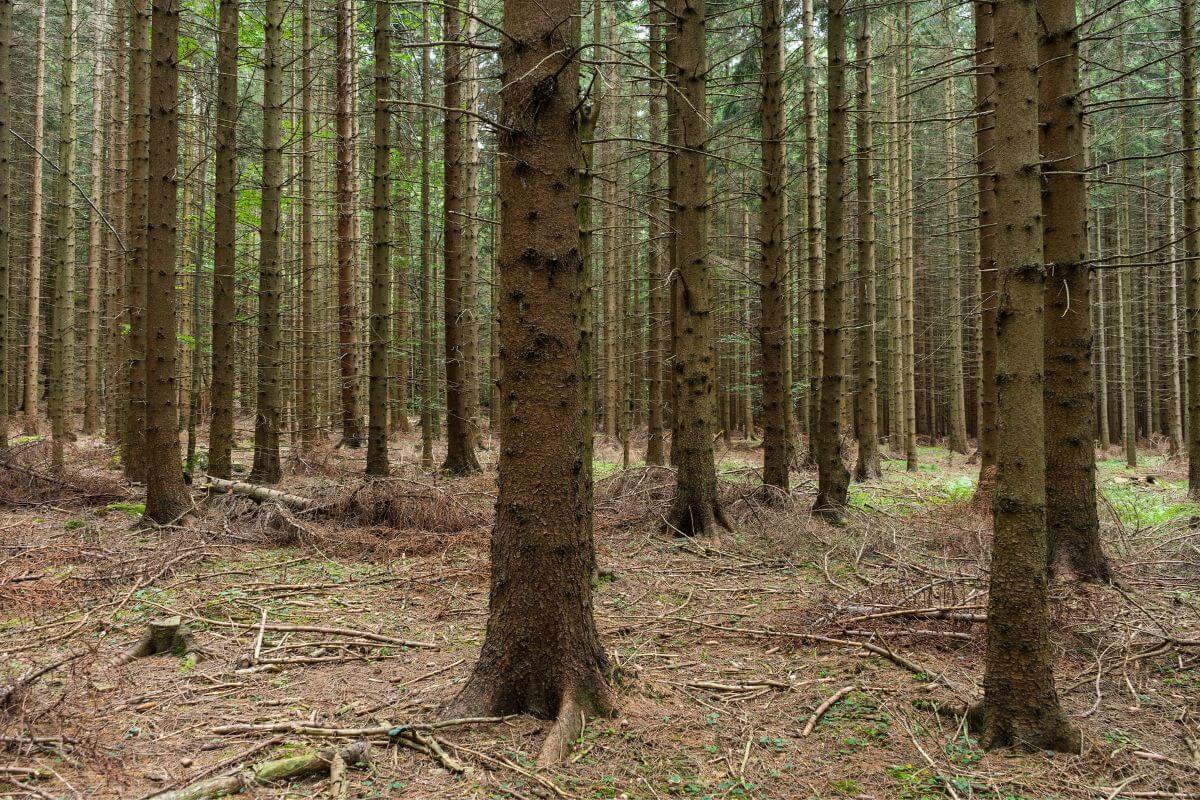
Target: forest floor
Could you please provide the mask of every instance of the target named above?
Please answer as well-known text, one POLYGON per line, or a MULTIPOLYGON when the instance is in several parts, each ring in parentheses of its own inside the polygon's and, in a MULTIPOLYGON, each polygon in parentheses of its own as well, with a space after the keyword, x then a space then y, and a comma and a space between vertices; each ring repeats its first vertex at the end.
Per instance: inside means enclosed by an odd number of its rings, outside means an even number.
MULTIPOLYGON (((481 452, 487 473, 452 482, 417 470, 419 443, 407 439, 394 445, 395 478, 365 487, 360 477, 363 453, 328 449, 304 462, 292 460, 282 489, 321 501, 318 512, 297 512, 231 495, 204 500, 185 525, 152 530, 139 526, 140 492, 122 482, 110 447, 81 437, 60 483, 49 479, 46 443, 19 439, 0 473, 0 670, 0 684, 54 666, 0 704, 0 797, 141 798, 286 755, 366 738, 373 742, 371 763, 350 766, 345 798, 996 798, 1200 798, 1200 531, 1188 526, 1200 510, 1184 502, 1182 464, 1152 455, 1138 472, 1102 460, 1102 519, 1119 581, 1115 587, 1054 582, 1054 637, 1062 701, 1085 736, 1083 755, 984 753, 954 714, 980 693, 989 519, 969 505, 977 466, 942 449, 923 448, 918 473, 888 460, 882 480, 852 487, 853 510, 843 528, 831 528, 808 514, 816 476, 797 472, 791 504, 764 504, 756 488, 757 449, 738 440, 719 449, 722 497, 738 529, 709 540, 682 539, 659 532, 674 478, 666 468, 621 467, 619 451, 599 445, 596 464, 597 622, 615 670, 620 716, 589 722, 569 764, 541 771, 532 763, 547 723, 527 717, 430 731, 418 747, 396 726, 431 722, 469 673, 486 621, 489 528, 495 488, 494 449, 481 452), (190 652, 119 661, 153 621, 179 615, 191 636, 190 652), (814 711, 831 697, 837 699, 812 726, 814 711)), ((339 797, 327 773, 248 791, 262 798, 339 797)))

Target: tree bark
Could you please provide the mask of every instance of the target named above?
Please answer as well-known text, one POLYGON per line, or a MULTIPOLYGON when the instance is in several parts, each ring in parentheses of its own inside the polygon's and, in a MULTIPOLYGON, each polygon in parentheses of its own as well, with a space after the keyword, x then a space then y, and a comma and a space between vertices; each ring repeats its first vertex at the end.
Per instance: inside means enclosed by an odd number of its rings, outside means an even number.
POLYGON ((827 104, 828 112, 826 158, 824 304, 823 358, 817 437, 818 488, 813 511, 828 518, 837 518, 846 502, 849 474, 843 461, 841 431, 843 380, 843 326, 845 310, 845 199, 847 104, 845 86, 845 18, 846 0, 831 0, 828 11, 827 32, 827 104))
POLYGON ((102 22, 106 13, 103 0, 99 0, 94 10, 93 31, 92 117, 90 151, 90 198, 88 229, 88 259, 86 313, 84 414, 81 432, 90 435, 98 430, 102 398, 100 372, 101 358, 101 289, 103 254, 102 222, 99 211, 103 203, 103 181, 104 171, 103 152, 104 88, 103 49, 104 39, 102 22))
POLYGON ((994 492, 997 442, 995 384, 997 284, 996 279, 996 199, 994 185, 995 138, 994 117, 995 78, 992 63, 994 32, 994 3, 990 0, 974 0, 975 40, 975 87, 976 109, 975 148, 978 201, 978 256, 981 314, 981 359, 978 391, 980 395, 979 408, 980 418, 978 444, 980 463, 979 478, 973 502, 979 508, 990 508, 994 492))
POLYGON ((220 0, 217 54, 217 105, 215 131, 214 254, 212 302, 212 342, 211 415, 207 473, 226 479, 231 475, 231 451, 233 443, 235 359, 234 355, 236 202, 236 131, 238 110, 237 87, 237 62, 239 13, 238 0, 220 0))
MULTIPOLYGON (((464 475, 480 471, 473 444, 467 398, 467 371, 463 349, 465 334, 463 295, 464 264, 469 255, 465 252, 464 219, 466 187, 463 140, 464 128, 462 67, 463 47, 446 45, 443 51, 443 267, 446 404, 446 434, 447 452, 442 468, 453 475, 464 475)), ((447 42, 461 42, 464 28, 462 12, 455 3, 444 5, 443 34, 447 42)))
POLYGON ((1197 151, 1197 81, 1196 38, 1193 0, 1180 0, 1181 54, 1181 105, 1183 160, 1183 223, 1184 229, 1186 333, 1187 345, 1187 408, 1186 433, 1188 441, 1188 476, 1189 498, 1200 501, 1200 155, 1197 151))
POLYGON ((389 473, 388 452, 388 354, 390 331, 391 212, 389 197, 390 116, 387 97, 391 64, 390 45, 390 5, 388 0, 375 0, 374 53, 374 147, 372 217, 372 253, 370 283, 368 430, 366 474, 372 476, 385 476, 389 473))
POLYGON ((859 241, 857 254, 858 276, 858 320, 857 325, 858 385, 855 397, 855 415, 858 447, 855 480, 864 481, 879 477, 881 473, 879 448, 878 399, 878 362, 876 350, 876 291, 874 211, 874 165, 870 12, 865 8, 859 12, 855 56, 858 72, 856 129, 857 159, 856 171, 858 204, 857 219, 859 241))
POLYGON ((337 98, 336 110, 337 166, 336 180, 337 208, 338 319, 342 441, 347 447, 356 448, 361 445, 361 424, 358 406, 358 385, 359 377, 355 347, 357 333, 354 277, 357 269, 354 257, 355 176, 354 165, 354 144, 352 127, 354 110, 353 74, 354 66, 354 30, 352 24, 352 0, 336 0, 336 35, 337 55, 336 64, 337 98))
POLYGON ((607 663, 592 616, 591 577, 596 558, 589 529, 583 523, 591 481, 591 464, 584 463, 577 309, 583 266, 579 256, 578 177, 580 147, 578 122, 580 10, 578 0, 506 0, 501 50, 502 76, 499 174, 503 236, 500 258, 504 373, 499 496, 492 540, 492 570, 488 625, 484 643, 470 680, 445 714, 449 716, 527 712, 556 721, 538 759, 544 764, 562 760, 581 731, 584 717, 612 713, 613 696, 604 679, 607 663))
POLYGON ((52 429, 52 463, 54 471, 62 471, 65 441, 70 434, 70 381, 73 375, 75 246, 74 227, 74 170, 76 137, 74 108, 75 96, 75 0, 64 0, 62 11, 62 31, 60 79, 58 170, 55 183, 56 209, 53 270, 54 288, 51 326, 48 405, 52 429))
POLYGON ((1036 10, 1032 0, 1013 0, 996 4, 994 61, 997 146, 995 150, 996 235, 995 252, 1000 293, 997 336, 997 386, 998 466, 995 491, 993 552, 991 560, 983 702, 971 716, 985 748, 1008 747, 1078 752, 1080 741, 1061 710, 1055 690, 1047 592, 1045 506, 1046 502, 1043 397, 1043 352, 1045 266, 1043 261, 1038 138, 1037 95, 1038 36, 1036 10))
POLYGON ((1096 491, 1095 448, 1095 402, 1092 379, 1092 342, 1088 256, 1086 169, 1083 108, 1079 93, 1075 0, 1039 0, 1036 7, 1041 25, 1039 51, 1039 85, 1040 151, 1043 159, 1042 212, 1044 231, 1043 252, 1050 274, 1046 293, 1044 406, 1046 439, 1046 517, 1049 567, 1053 569, 1060 558, 1079 578, 1108 582, 1112 575, 1100 543, 1096 491))
POLYGON ((29 252, 26 282, 26 333, 22 432, 26 435, 36 435, 39 429, 38 398, 40 367, 40 337, 42 276, 43 218, 43 163, 45 119, 45 60, 47 8, 45 0, 38 0, 38 22, 35 49, 35 90, 33 116, 32 146, 34 151, 31 161, 31 193, 29 209, 29 252))
POLYGON ((161 524, 174 522, 191 508, 190 495, 184 482, 179 453, 176 372, 175 280, 176 274, 178 138, 178 52, 179 0, 153 0, 152 66, 150 79, 149 172, 146 296, 155 300, 146 309, 147 348, 146 431, 146 518, 161 524))
POLYGON ((672 0, 670 21, 673 26, 672 58, 677 84, 671 91, 679 92, 676 115, 680 148, 675 155, 677 187, 673 200, 676 260, 672 288, 676 397, 672 458, 677 467, 677 492, 666 520, 670 528, 683 535, 703 535, 713 532, 715 525, 730 527, 718 500, 713 445, 714 391, 715 362, 710 332, 712 300, 708 256, 707 125, 705 21, 705 0, 672 0))
POLYGON ((11 58, 13 43, 13 20, 14 0, 0 0, 0 451, 8 448, 10 374, 8 337, 10 293, 11 195, 11 94, 11 58))
POLYGON ((128 387, 125 450, 122 454, 126 477, 132 481, 139 482, 146 480, 147 448, 145 437, 146 391, 147 385, 146 362, 145 294, 148 172, 149 84, 150 60, 149 44, 150 28, 150 9, 148 0, 133 0, 130 19, 128 108, 130 120, 127 143, 129 186, 126 225, 126 313, 129 330, 126 347, 128 387))
POLYGON ((761 308, 760 335, 762 366, 764 485, 778 488, 786 493, 789 489, 789 450, 787 416, 791 401, 790 387, 784 380, 787 328, 786 285, 786 204, 784 190, 787 180, 785 147, 783 11, 782 0, 761 0, 762 53, 762 174, 759 236, 761 252, 759 291, 761 308))
POLYGON ((820 200, 819 181, 820 177, 816 112, 816 60, 814 43, 814 0, 802 0, 802 46, 805 68, 802 74, 802 105, 804 121, 805 154, 806 220, 805 230, 806 272, 808 280, 808 369, 805 425, 808 445, 805 451, 805 458, 808 464, 815 464, 823 361, 823 344, 824 282, 820 261, 820 223, 819 212, 820 200))
MULTIPOLYGON (((959 205, 957 176, 958 152, 956 138, 956 113, 954 103, 954 78, 945 80, 943 105, 947 121, 944 133, 945 168, 950 179, 946 192, 946 222, 948 233, 946 245, 946 274, 949 333, 947 375, 949 390, 948 450, 962 455, 968 453, 964 371, 964 341, 963 337, 964 305, 962 301, 962 276, 959 247, 959 205)), ((951 15, 947 12, 946 21, 947 35, 952 39, 954 32, 951 15)), ((953 48, 947 48, 947 57, 954 57, 953 48)))
MULTIPOLYGON (((428 469, 433 467, 433 435, 437 411, 437 382, 433 366, 434 359, 433 324, 433 284, 432 239, 430 208, 430 122, 429 115, 431 62, 429 48, 421 48, 421 87, 420 136, 421 158, 420 170, 421 264, 421 397, 422 467, 428 469)), ((430 42, 427 4, 422 3, 422 39, 430 42)))
POLYGON ((647 266, 648 286, 647 347, 648 397, 648 436, 645 460, 648 465, 663 465, 665 461, 664 432, 665 402, 664 393, 665 315, 665 277, 663 273, 663 244, 666 234, 663 222, 664 210, 661 200, 662 176, 666 163, 659 145, 663 137, 662 122, 662 82, 660 78, 663 70, 662 47, 663 28, 660 11, 655 10, 650 31, 649 62, 652 75, 648 87, 648 124, 650 141, 647 212, 648 220, 647 266))
POLYGON ((260 231, 257 381, 253 464, 250 476, 251 481, 264 484, 276 483, 281 477, 279 432, 281 424, 281 331, 280 298, 282 279, 280 251, 282 172, 283 56, 281 42, 284 13, 283 0, 266 0, 265 9, 263 61, 262 200, 260 231))

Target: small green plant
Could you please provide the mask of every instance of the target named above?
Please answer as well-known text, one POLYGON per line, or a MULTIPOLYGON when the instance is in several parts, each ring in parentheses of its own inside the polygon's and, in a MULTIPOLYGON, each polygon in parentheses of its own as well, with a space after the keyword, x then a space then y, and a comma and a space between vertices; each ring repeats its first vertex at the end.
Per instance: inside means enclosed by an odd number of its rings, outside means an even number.
POLYGON ((106 511, 113 512, 123 512, 132 516, 141 517, 145 512, 145 504, 143 503, 121 501, 108 504, 105 508, 106 511))
POLYGON ((77 519, 68 519, 64 524, 64 529, 70 531, 77 530, 84 527, 85 523, 81 520, 77 519))

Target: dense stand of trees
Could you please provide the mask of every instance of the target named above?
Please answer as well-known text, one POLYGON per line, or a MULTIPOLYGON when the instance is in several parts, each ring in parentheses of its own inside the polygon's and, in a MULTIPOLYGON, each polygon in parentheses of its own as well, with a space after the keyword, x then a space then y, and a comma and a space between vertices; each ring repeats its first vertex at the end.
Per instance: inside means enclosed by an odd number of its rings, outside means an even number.
POLYGON ((421 465, 461 475, 480 470, 479 451, 499 440, 500 491, 493 543, 492 614, 479 664, 455 705, 468 713, 530 712, 559 719, 544 757, 561 758, 585 716, 612 711, 604 654, 591 618, 593 437, 605 437, 632 460, 674 466, 677 486, 664 529, 684 536, 731 527, 718 497, 717 442, 762 437, 765 490, 786 499, 793 469, 817 467, 816 513, 837 520, 852 480, 874 480, 884 457, 918 470, 927 443, 978 459, 977 504, 995 511, 985 698, 974 716, 988 744, 1070 749, 1079 745, 1057 705, 1049 650, 1046 571, 1109 580, 1096 509, 1096 448, 1118 448, 1131 468, 1148 447, 1189 459, 1191 496, 1200 499, 1200 192, 1197 171, 1196 25, 1192 0, 1136 7, 1042 0, 756 3, 543 0, 494 3, 122 0, 0 0, 0 439, 49 431, 57 469, 76 434, 99 434, 117 447, 126 476, 147 486, 147 518, 175 523, 191 509, 184 478, 198 471, 277 483, 288 461, 329 445, 365 449, 365 474, 386 477, 394 463, 387 442, 420 418, 421 465))

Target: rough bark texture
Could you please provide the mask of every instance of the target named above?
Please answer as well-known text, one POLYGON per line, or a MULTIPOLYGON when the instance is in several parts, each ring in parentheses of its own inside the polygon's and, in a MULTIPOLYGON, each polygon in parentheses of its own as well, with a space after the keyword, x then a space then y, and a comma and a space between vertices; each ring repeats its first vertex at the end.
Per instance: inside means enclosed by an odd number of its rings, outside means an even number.
POLYGON ((816 49, 812 40, 814 36, 814 0, 802 0, 802 45, 804 61, 802 101, 804 124, 805 154, 805 255, 808 284, 808 383, 805 402, 807 447, 804 455, 809 464, 815 463, 818 434, 817 425, 823 363, 823 343, 824 283, 820 260, 820 201, 819 180, 820 176, 817 131, 816 90, 816 49))
POLYGON ((300 251, 301 265, 300 288, 300 347, 298 415, 301 450, 308 451, 316 444, 318 408, 314 379, 314 360, 316 356, 316 332, 317 328, 315 286, 317 265, 314 220, 315 211, 314 192, 315 185, 313 142, 314 88, 312 84, 313 59, 311 38, 312 28, 311 0, 301 0, 301 62, 300 223, 300 251))
POLYGON ((582 729, 583 717, 611 713, 614 699, 605 682, 607 663, 592 616, 591 576, 595 563, 594 547, 586 521, 592 466, 582 460, 583 444, 578 295, 583 274, 577 214, 579 157, 578 84, 579 4, 577 0, 506 0, 501 50, 502 74, 499 179, 503 236, 500 254, 503 374, 499 493, 492 539, 490 609, 484 645, 470 680, 448 710, 449 716, 524 712, 556 720, 541 753, 542 762, 561 761, 582 729))
POLYGON ((282 88, 283 56, 281 44, 283 16, 283 0, 266 0, 264 28, 263 68, 262 197, 259 266, 257 381, 253 466, 251 473, 251 481, 268 484, 277 482, 281 476, 279 441, 281 418, 281 340, 280 295, 282 279, 280 251, 282 168, 282 121, 283 103, 282 88))
POLYGON ((376 0, 374 38, 374 156, 372 190, 372 251, 369 304, 370 308, 369 335, 368 435, 366 473, 372 476, 386 476, 388 472, 388 351, 390 335, 389 305, 391 288, 390 283, 391 233, 389 195, 390 117, 387 98, 390 66, 390 6, 388 0, 376 0))
POLYGON ((26 270, 26 307, 25 356, 22 433, 26 435, 37 435, 39 427, 38 406, 41 295, 42 277, 43 160, 40 154, 44 151, 45 101, 46 0, 38 0, 38 21, 35 51, 34 100, 31 169, 31 193, 29 209, 29 254, 26 270))
POLYGON ((130 19, 128 107, 130 118, 127 146, 129 191, 127 197, 126 276, 126 314, 129 331, 126 346, 128 393, 127 399, 125 449, 122 454, 126 477, 133 481, 145 481, 146 473, 145 410, 146 398, 146 369, 145 290, 148 168, 149 86, 150 56, 149 50, 150 12, 148 0, 133 0, 130 19))
POLYGON ((237 94, 238 0, 221 0, 219 14, 217 66, 217 103, 215 129, 214 254, 212 301, 212 361, 211 398, 212 412, 209 435, 208 474, 223 478, 231 476, 231 450, 233 444, 235 359, 234 354, 236 197, 236 129, 238 109, 237 94))
POLYGON ((978 202, 978 241, 979 281, 981 296, 981 340, 979 392, 979 432, 978 442, 980 474, 973 502, 978 507, 987 509, 991 505, 995 482, 997 434, 995 415, 996 279, 995 262, 996 248, 994 175, 994 100, 995 82, 992 64, 992 51, 994 35, 993 3, 988 0, 977 0, 974 4, 975 36, 975 75, 976 119, 975 144, 978 202))
MULTIPOLYGON (((431 97, 430 84, 431 59, 428 48, 421 48, 421 79, 420 143, 421 153, 420 175, 421 265, 420 288, 421 337, 420 377, 422 451, 421 466, 427 469, 433 467, 433 435, 437 411, 437 383, 434 371, 433 312, 433 291, 432 234, 430 210, 430 115, 428 105, 431 97)), ((422 3, 422 41, 429 41, 428 6, 422 3)))
POLYGON ((1200 501, 1200 155, 1197 151, 1197 83, 1196 38, 1193 0, 1180 0, 1181 56, 1182 85, 1181 90, 1182 143, 1184 152, 1183 163, 1183 223, 1185 231, 1184 251, 1186 260, 1185 285, 1187 357, 1187 420, 1189 497, 1200 501))
MULTIPOLYGON (((962 279, 959 248, 959 185, 952 181, 946 190, 946 225, 950 234, 946 244, 946 281, 948 289, 949 339, 947 346, 947 363, 949 390, 948 450, 965 455, 968 451, 965 399, 963 326, 964 310, 962 299, 962 279)), ((947 119, 944 135, 946 169, 955 169, 958 162, 957 129, 954 94, 955 80, 945 80, 943 105, 947 119)), ((947 41, 954 42, 955 34, 951 13, 946 14, 947 41)), ((947 58, 955 57, 953 47, 947 47, 947 58)))
POLYGON ((1043 251, 1048 270, 1045 327, 1046 516, 1049 566, 1052 570, 1059 560, 1084 579, 1108 581, 1112 576, 1100 543, 1097 504, 1094 436, 1096 411, 1092 377, 1092 338, 1090 308, 1090 280, 1086 263, 1088 254, 1086 171, 1083 110, 1079 95, 1075 0, 1039 0, 1037 7, 1041 25, 1039 89, 1040 148, 1043 160, 1042 211, 1044 230, 1043 251))
POLYGON ((674 157, 677 189, 673 198, 676 266, 672 283, 672 302, 676 397, 672 459, 677 467, 677 492, 667 519, 669 527, 685 536, 711 533, 717 524, 729 527, 718 500, 713 448, 715 363, 710 335, 711 287, 708 259, 708 198, 706 168, 706 93, 705 0, 673 0, 671 19, 673 27, 671 47, 677 82, 671 91, 679 94, 676 117, 681 148, 674 157))
MULTIPOLYGON (((447 46, 443 53, 443 262, 445 371, 446 383, 446 455, 442 468, 451 474, 462 475, 480 471, 473 444, 472 429, 467 400, 467 373, 463 349, 465 329, 463 309, 465 251, 464 220, 466 185, 463 145, 464 127, 462 73, 463 47, 447 46)), ((463 15, 457 4, 449 3, 444 6, 443 34, 446 41, 457 42, 463 35, 463 15)))
POLYGON ((337 163, 336 182, 337 208, 338 320, 342 439, 346 446, 356 448, 361 445, 361 424, 358 406, 358 389, 359 375, 355 348, 357 337, 357 315, 354 280, 356 272, 354 239, 355 191, 353 124, 354 105, 353 80, 355 63, 353 45, 352 8, 353 0, 338 0, 336 14, 337 59, 336 70, 337 91, 336 116, 337 138, 337 163))
POLYGON ((71 363, 74 334, 74 263, 75 259, 74 212, 75 114, 75 0, 65 0, 62 9, 62 22, 58 164, 55 185, 56 216, 53 267, 53 301, 51 311, 48 395, 48 405, 52 429, 52 464, 56 471, 62 469, 64 443, 70 433, 69 382, 74 375, 71 363))
POLYGON ((764 484, 787 492, 789 488, 789 450, 787 416, 791 401, 790 387, 785 381, 785 346, 788 324, 786 300, 786 207, 784 189, 787 180, 785 151, 783 11, 782 0, 761 0, 762 52, 762 153, 761 218, 759 228, 761 255, 759 290, 761 308, 760 339, 762 366, 764 484))
POLYGON ((878 361, 876 351, 876 313, 874 203, 874 160, 871 79, 871 40, 869 11, 864 9, 859 12, 855 57, 858 69, 856 132, 857 156, 857 219, 859 238, 857 257, 858 271, 858 321, 857 326, 858 384, 855 399, 855 416, 858 447, 855 477, 858 482, 880 477, 879 429, 877 403, 878 385, 878 361))
POLYGON ((90 151, 90 193, 91 203, 88 210, 88 255, 86 309, 85 368, 83 434, 93 434, 98 430, 102 397, 101 388, 101 281, 103 261, 103 228, 99 210, 103 202, 104 161, 102 157, 104 140, 103 129, 105 94, 104 87, 105 81, 103 51, 104 39, 102 22, 106 13, 103 0, 99 0, 94 10, 93 33, 92 116, 90 151))
POLYGON ((146 311, 147 342, 146 439, 146 518, 158 523, 174 522, 191 508, 191 497, 184 482, 179 453, 177 403, 175 297, 177 241, 178 93, 178 52, 179 0, 154 0, 153 13, 152 66, 150 78, 149 177, 146 289, 148 298, 155 298, 146 311))
POLYGON ((9 370, 8 331, 10 298, 9 289, 10 272, 11 212, 11 120, 11 62, 14 0, 0 0, 0 450, 8 447, 9 406, 9 370))
POLYGON ((972 715, 984 746, 1078 751, 1079 740, 1059 706, 1054 683, 1047 594, 1043 390, 1043 352, 1045 268, 1043 261, 1037 111, 1037 18, 1033 0, 1010 0, 997 4, 995 15, 996 143, 995 157, 996 227, 996 261, 1000 291, 997 336, 997 384, 998 464, 994 504, 994 534, 991 564, 983 702, 972 715))
MULTIPOLYGON (((663 247, 666 236, 663 205, 661 201, 662 177, 665 167, 665 159, 658 145, 662 138, 662 82, 655 77, 649 82, 648 123, 651 143, 647 209, 648 223, 647 264, 648 286, 647 350, 648 390, 648 435, 645 461, 652 466, 665 464, 664 429, 665 394, 664 390, 665 322, 665 277, 663 273, 663 247)), ((655 11, 649 46, 649 62, 652 74, 657 77, 663 73, 661 11, 655 11)))
POLYGON ((849 475, 843 461, 841 441, 843 375, 843 319, 845 308, 845 160, 847 117, 845 82, 845 0, 831 0, 828 17, 827 55, 828 61, 827 99, 828 115, 826 157, 824 307, 823 360, 817 438, 818 488, 813 512, 835 518, 846 503, 849 475))

